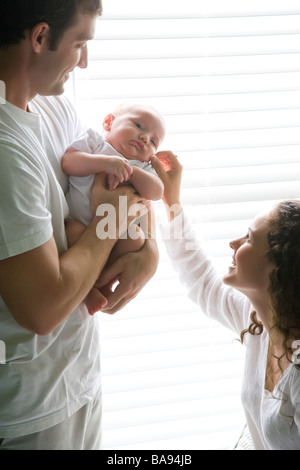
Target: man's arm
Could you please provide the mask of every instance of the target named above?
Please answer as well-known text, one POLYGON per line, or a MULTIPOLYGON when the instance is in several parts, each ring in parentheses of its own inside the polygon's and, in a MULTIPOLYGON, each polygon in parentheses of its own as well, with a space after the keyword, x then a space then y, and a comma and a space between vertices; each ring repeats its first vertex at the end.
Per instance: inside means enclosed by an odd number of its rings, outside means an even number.
MULTIPOLYGON (((16 321, 22 326, 40 335, 47 335, 63 322, 83 300, 95 282, 105 264, 117 240, 99 240, 96 234, 96 228, 100 218, 95 216, 91 224, 86 230, 75 245, 60 256, 53 238, 40 247, 17 256, 0 261, 0 293, 16 321)), ((128 199, 128 205, 143 203, 142 197, 135 195, 131 187, 123 187, 113 192, 103 189, 103 180, 100 185, 97 178, 93 193, 94 214, 99 202, 113 205, 116 210, 117 233, 122 233, 132 221, 126 214, 122 215, 119 223, 119 195, 126 195, 128 199)))

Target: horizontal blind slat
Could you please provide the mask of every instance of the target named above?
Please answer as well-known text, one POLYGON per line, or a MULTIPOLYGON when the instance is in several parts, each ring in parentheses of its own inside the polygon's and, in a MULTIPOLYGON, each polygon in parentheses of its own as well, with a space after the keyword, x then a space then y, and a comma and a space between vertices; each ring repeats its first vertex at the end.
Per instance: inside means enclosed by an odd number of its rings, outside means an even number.
POLYGON ((280 164, 299 163, 300 145, 288 145, 286 146, 254 147, 250 148, 222 149, 195 151, 185 151, 180 157, 186 171, 190 169, 205 168, 222 168, 248 166, 250 163, 257 166, 269 164, 271 165, 280 164))
POLYGON ((136 39, 164 37, 168 38, 205 37, 233 37, 250 36, 300 34, 300 28, 299 15, 283 15, 278 16, 251 17, 221 18, 196 18, 195 16, 188 19, 159 19, 153 20, 146 18, 137 20, 131 19, 115 20, 103 18, 97 29, 95 39, 116 40, 127 38, 136 39))
POLYGON ((162 97, 201 96, 212 95, 252 93, 299 91, 300 72, 267 73, 260 73, 233 75, 205 76, 193 77, 143 78, 115 80, 115 79, 99 81, 98 80, 78 81, 76 86, 77 100, 101 99, 116 98, 120 100, 129 99, 138 99, 142 100, 151 97, 162 97))
POLYGON ((153 0, 147 3, 143 3, 142 8, 140 0, 128 0, 125 5, 122 0, 111 0, 104 3, 104 14, 106 18, 142 18, 153 17, 151 18, 176 17, 182 18, 196 16, 205 17, 209 16, 214 17, 219 16, 223 17, 234 16, 254 16, 271 15, 300 14, 299 4, 297 0, 287 0, 283 3, 278 0, 264 0, 263 2, 259 0, 254 0, 250 3, 245 4, 239 0, 227 0, 225 5, 223 0, 212 0, 208 3, 202 2, 195 0, 187 0, 183 3, 177 2, 170 0, 153 0))
POLYGON ((183 188, 195 188, 220 186, 242 184, 272 183, 277 186, 277 182, 285 182, 294 181, 298 174, 300 180, 300 163, 286 163, 288 164, 274 165, 270 165, 244 166, 232 168, 204 168, 185 171, 183 178, 183 188))
POLYGON ((267 37, 269 36, 256 36, 236 38, 229 37, 211 38, 195 38, 163 39, 159 38, 134 40, 136 39, 108 40, 93 41, 89 46, 89 56, 92 61, 103 60, 114 60, 118 59, 122 61, 135 58, 141 59, 148 58, 152 58, 193 57, 223 57, 240 56, 240 60, 251 59, 251 55, 264 55, 273 54, 278 57, 278 55, 283 54, 291 55, 299 53, 299 34, 286 35, 267 37))

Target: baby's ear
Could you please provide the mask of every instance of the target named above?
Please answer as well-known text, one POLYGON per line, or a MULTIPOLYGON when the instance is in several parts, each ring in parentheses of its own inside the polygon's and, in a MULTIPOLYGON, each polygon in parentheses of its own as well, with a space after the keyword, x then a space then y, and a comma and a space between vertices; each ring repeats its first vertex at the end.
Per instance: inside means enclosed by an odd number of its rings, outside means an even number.
POLYGON ((103 123, 103 129, 106 131, 110 131, 111 129, 112 124, 115 118, 116 117, 112 114, 109 114, 104 118, 103 123))

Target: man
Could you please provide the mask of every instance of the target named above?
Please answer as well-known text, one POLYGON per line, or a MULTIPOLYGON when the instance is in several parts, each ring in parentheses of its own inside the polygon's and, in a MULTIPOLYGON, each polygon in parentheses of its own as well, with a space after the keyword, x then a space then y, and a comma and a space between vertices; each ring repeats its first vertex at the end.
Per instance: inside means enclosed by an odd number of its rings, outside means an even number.
MULTIPOLYGON (((6 103, 0 106, 0 337, 6 348, 6 364, 0 366, 0 449, 70 449, 101 449, 101 406, 98 322, 88 314, 82 302, 101 272, 117 240, 98 240, 96 229, 101 217, 96 215, 99 204, 112 204, 116 211, 117 233, 122 233, 134 219, 119 213, 119 196, 126 196, 128 205, 145 202, 131 188, 125 187, 112 191, 104 190, 100 174, 95 180, 91 203, 94 219, 79 240, 70 250, 67 246, 64 225, 68 212, 64 194, 67 188, 67 178, 61 170, 60 160, 66 148, 84 129, 68 101, 62 96, 65 84, 75 67, 87 68, 87 42, 94 36, 96 20, 102 9, 100 0, 2 0, 0 20, 0 79, 6 87, 6 103)), ((108 303, 104 311, 114 313, 131 300, 154 274, 158 261, 156 242, 149 237, 142 251, 127 255, 117 262, 104 276, 107 286, 119 279, 119 284, 115 292, 108 291, 108 303)))

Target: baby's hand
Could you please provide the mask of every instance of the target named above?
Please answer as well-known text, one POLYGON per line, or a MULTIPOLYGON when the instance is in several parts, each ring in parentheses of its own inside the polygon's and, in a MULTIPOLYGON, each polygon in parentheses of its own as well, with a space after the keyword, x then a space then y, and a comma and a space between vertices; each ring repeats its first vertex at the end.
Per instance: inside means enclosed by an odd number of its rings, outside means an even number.
POLYGON ((107 182, 109 190, 113 190, 117 188, 117 187, 120 182, 119 178, 116 176, 112 174, 109 174, 108 176, 108 180, 107 182))
POLYGON ((106 173, 113 175, 118 179, 118 183, 122 183, 126 181, 131 177, 133 170, 132 168, 127 161, 127 160, 120 157, 107 157, 106 173))

